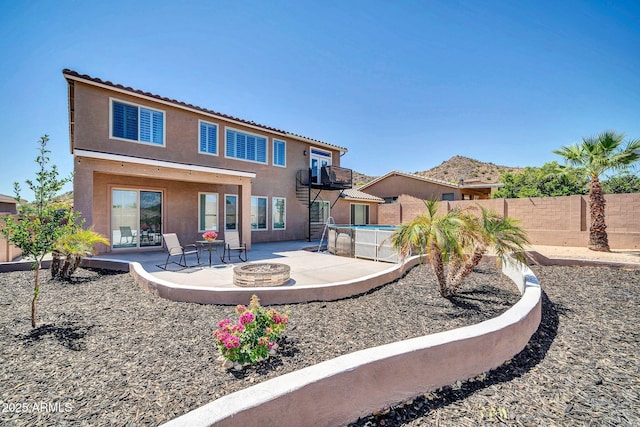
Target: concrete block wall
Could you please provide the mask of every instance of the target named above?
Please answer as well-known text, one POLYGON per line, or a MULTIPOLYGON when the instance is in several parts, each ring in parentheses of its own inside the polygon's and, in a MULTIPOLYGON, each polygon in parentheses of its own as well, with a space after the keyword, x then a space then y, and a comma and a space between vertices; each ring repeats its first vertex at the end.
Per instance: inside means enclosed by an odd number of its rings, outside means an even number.
POLYGON ((388 203, 390 204, 378 205, 378 224, 391 225, 400 224, 402 216, 401 205, 400 203, 388 203))
POLYGON ((606 204, 606 212, 607 231, 614 233, 636 233, 640 232, 640 194, 633 194, 634 197, 625 197, 631 195, 623 194, 617 194, 613 195, 605 195, 606 204))
MULTIPOLYGON (((572 196, 512 199, 497 199, 470 201, 455 201, 441 202, 441 212, 451 209, 480 205, 506 216, 518 219, 521 225, 527 232, 532 244, 564 246, 586 246, 589 238, 590 217, 588 203, 588 196, 576 195, 572 196)), ((640 249, 640 193, 606 195, 606 219, 609 241, 611 248, 628 249, 640 249)), ((379 224, 391 225, 405 222, 426 211, 423 200, 403 194, 398 199, 397 205, 380 205, 379 210, 379 218, 386 221, 379 224), (392 222, 400 212, 399 221, 392 222), (395 218, 391 211, 396 213, 395 218)))

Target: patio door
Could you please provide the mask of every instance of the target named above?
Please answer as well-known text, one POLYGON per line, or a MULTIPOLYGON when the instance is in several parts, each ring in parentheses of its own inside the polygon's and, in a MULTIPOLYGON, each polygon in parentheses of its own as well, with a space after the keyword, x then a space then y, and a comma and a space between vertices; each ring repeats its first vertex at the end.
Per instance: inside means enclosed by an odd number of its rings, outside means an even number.
POLYGON ((162 230, 162 191, 112 189, 111 221, 111 243, 113 249, 126 248, 136 248, 154 246, 161 246, 162 242, 161 236, 162 230))
POLYGON ((329 166, 331 165, 331 153, 316 149, 312 147, 310 157, 311 181, 315 184, 321 184, 321 173, 322 167, 329 166))

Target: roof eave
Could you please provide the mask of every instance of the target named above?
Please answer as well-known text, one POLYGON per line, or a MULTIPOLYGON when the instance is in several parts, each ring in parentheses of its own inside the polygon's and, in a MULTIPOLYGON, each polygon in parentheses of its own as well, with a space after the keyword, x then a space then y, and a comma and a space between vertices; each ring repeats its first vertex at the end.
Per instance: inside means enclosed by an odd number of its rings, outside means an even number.
POLYGON ((253 179, 257 176, 255 172, 241 171, 204 166, 178 163, 161 160, 150 159, 131 156, 78 149, 74 154, 78 157, 85 157, 94 159, 103 160, 134 163, 143 165, 170 168, 184 170, 201 172, 240 177, 249 178, 253 179))
POLYGON ((65 69, 62 74, 69 83, 77 81, 89 85, 132 96, 152 102, 159 103, 221 120, 260 131, 267 131, 274 134, 330 149, 345 153, 349 150, 345 148, 311 138, 306 137, 282 130, 232 117, 230 116, 200 107, 167 98, 146 92, 139 91, 132 88, 103 81, 99 79, 86 75, 82 75, 72 70, 65 69))

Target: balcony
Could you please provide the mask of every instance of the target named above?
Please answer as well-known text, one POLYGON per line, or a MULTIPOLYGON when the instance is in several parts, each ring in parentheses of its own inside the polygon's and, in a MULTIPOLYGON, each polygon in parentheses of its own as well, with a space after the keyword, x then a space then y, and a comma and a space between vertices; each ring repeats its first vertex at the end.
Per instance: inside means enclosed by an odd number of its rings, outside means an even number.
POLYGON ((298 171, 297 178, 300 185, 307 186, 309 185, 313 188, 325 190, 342 190, 352 188, 352 170, 336 166, 325 166, 320 168, 320 176, 317 175, 317 171, 311 169, 298 171))

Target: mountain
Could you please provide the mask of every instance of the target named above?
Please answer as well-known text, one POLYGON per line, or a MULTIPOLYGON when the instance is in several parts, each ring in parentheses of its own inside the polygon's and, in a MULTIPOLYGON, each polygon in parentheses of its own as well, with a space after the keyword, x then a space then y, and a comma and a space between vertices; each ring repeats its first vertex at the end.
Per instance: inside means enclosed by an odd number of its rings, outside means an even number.
POLYGON ((358 187, 363 185, 377 178, 376 176, 371 176, 358 172, 354 170, 353 172, 352 170, 352 183, 353 187, 358 187))
POLYGON ((457 183, 462 179, 467 183, 477 182, 490 183, 498 182, 502 172, 513 172, 521 170, 521 168, 503 166, 492 163, 483 162, 463 156, 455 156, 433 168, 422 172, 415 172, 419 175, 431 178, 457 183))
MULTIPOLYGON (((414 174, 450 182, 457 183, 462 179, 467 183, 479 182, 488 183, 494 183, 499 181, 500 173, 505 171, 512 172, 522 170, 520 168, 497 165, 493 163, 483 162, 466 157, 457 155, 443 162, 439 165, 431 169, 422 171, 414 172, 414 174)), ((359 172, 353 171, 353 182, 354 188, 369 182, 377 177, 364 174, 359 172)))
POLYGON ((53 201, 72 205, 73 205, 74 198, 73 193, 73 191, 69 191, 54 197, 53 201))

